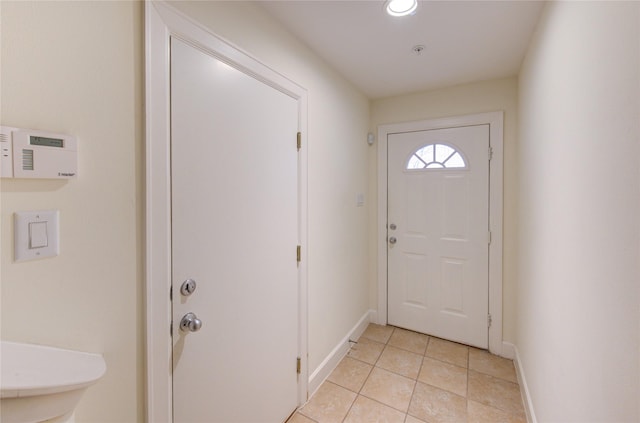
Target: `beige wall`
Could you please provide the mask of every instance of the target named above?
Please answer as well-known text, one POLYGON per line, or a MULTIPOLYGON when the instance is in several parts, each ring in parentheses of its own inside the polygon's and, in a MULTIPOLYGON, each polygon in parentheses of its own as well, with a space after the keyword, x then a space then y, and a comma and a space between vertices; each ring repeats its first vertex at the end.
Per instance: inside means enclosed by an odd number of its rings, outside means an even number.
POLYGON ((640 338, 638 334, 640 225, 640 2, 559 2, 547 4, 521 70, 519 89, 520 147, 518 162, 520 171, 518 220, 520 237, 518 247, 519 271, 517 345, 537 420, 541 422, 630 422, 639 420, 640 338))
MULTIPOLYGON (((370 102, 259 8, 247 2, 179 3, 178 7, 269 66, 306 88, 309 94, 309 367, 312 372, 367 310, 376 307, 376 145, 368 148, 365 134, 382 124, 499 110, 505 110, 504 299, 503 338, 518 345, 539 421, 638 420, 639 370, 638 277, 640 197, 638 103, 640 58, 640 4, 554 4, 546 8, 519 81, 513 78, 478 83, 370 102), (355 207, 357 192, 366 192, 365 207, 355 207)), ((77 421, 132 422, 144 419, 144 382, 143 231, 144 227, 143 4, 138 2, 0 2, 1 23, 0 116, 1 124, 70 133, 79 136, 79 179, 70 181, 1 180, 1 338, 104 353, 109 371, 104 379, 87 392, 77 411, 77 421), (13 263, 13 212, 53 208, 60 210, 61 256, 25 263, 13 263)))
POLYGON ((79 138, 79 176, 77 180, 63 181, 1 179, 1 186, 1 275, 2 339, 46 344, 104 354, 108 369, 104 379, 87 391, 77 411, 77 421, 134 422, 144 418, 142 239, 143 97, 143 8, 141 3, 123 2, 1 2, 1 124, 74 134, 79 138), (13 263, 13 213, 18 210, 60 209, 60 255, 55 258, 19 263, 13 263))
MULTIPOLYGON (((515 246, 517 238, 516 214, 517 182, 517 78, 509 78, 464 85, 373 101, 371 108, 371 132, 377 133, 377 125, 503 110, 504 114, 504 204, 503 245, 504 251, 503 274, 503 339, 512 342, 516 339, 515 329, 516 321, 516 279, 515 246)), ((370 258, 370 306, 377 309, 377 253, 375 241, 377 237, 377 208, 371 208, 369 224, 370 238, 369 252, 370 258)), ((377 204, 377 142, 369 151, 370 203, 377 204)))
MULTIPOLYGON (((75 134, 79 140, 79 178, 72 181, 2 180, 2 270, 2 338, 104 353, 108 368, 106 377, 86 393, 77 412, 77 421, 132 422, 144 419, 144 374, 143 231, 144 227, 143 42, 143 3, 134 2, 2 2, 1 124, 75 134), (61 256, 22 264, 13 262, 12 214, 17 210, 60 209, 61 256)), ((311 373, 368 310, 367 249, 367 218, 371 202, 356 208, 356 194, 368 190, 366 133, 369 125, 369 100, 274 22, 259 6, 245 2, 179 3, 178 7, 269 66, 308 89, 309 298, 309 368, 311 373)))

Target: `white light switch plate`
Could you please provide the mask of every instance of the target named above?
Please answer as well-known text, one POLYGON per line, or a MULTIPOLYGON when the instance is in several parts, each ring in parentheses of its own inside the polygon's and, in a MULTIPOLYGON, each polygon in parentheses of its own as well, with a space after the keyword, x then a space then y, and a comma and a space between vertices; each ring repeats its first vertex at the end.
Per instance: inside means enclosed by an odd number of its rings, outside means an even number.
POLYGON ((14 257, 16 262, 24 261, 56 256, 59 254, 59 210, 47 210, 45 211, 30 211, 16 212, 14 215, 14 257))

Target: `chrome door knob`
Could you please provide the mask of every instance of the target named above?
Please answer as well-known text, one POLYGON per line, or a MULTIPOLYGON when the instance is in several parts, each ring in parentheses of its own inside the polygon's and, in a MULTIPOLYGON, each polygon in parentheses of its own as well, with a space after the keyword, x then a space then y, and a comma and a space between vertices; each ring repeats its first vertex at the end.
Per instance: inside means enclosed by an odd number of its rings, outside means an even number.
POLYGON ((180 329, 183 331, 195 332, 201 329, 202 325, 202 322, 194 313, 190 312, 183 317, 180 323, 180 329))
POLYGON ((390 237, 389 239, 389 243, 393 245, 393 243, 394 245, 397 241, 396 237, 390 237))

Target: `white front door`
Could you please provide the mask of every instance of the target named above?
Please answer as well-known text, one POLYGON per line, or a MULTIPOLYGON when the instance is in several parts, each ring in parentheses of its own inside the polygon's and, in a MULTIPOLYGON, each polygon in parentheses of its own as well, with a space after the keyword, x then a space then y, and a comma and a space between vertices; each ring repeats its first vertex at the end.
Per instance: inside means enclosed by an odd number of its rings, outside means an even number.
POLYGON ((298 377, 296 366, 299 349, 299 274, 296 259, 296 247, 299 241, 298 155, 296 145, 299 112, 297 100, 267 84, 182 41, 171 38, 171 196, 173 356, 173 422, 180 423, 283 422, 298 406, 298 377), (187 330, 181 329, 180 320, 191 311, 201 322, 200 330, 195 320, 187 330), (191 295, 181 293, 181 285, 189 278, 197 283, 191 295))
POLYGON ((488 348, 488 303, 489 141, 489 125, 471 126, 388 134, 388 323, 397 326, 482 348, 488 348))

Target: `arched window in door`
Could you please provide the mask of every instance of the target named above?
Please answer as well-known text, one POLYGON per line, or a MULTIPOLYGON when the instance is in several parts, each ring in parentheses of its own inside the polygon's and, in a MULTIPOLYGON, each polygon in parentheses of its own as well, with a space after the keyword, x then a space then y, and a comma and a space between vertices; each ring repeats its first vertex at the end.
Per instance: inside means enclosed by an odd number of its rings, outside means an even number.
POLYGON ((467 167, 466 163, 461 153, 451 146, 443 144, 430 144, 420 148, 412 154, 408 161, 406 168, 408 170, 435 169, 448 169, 453 168, 458 169, 462 169, 467 167))

